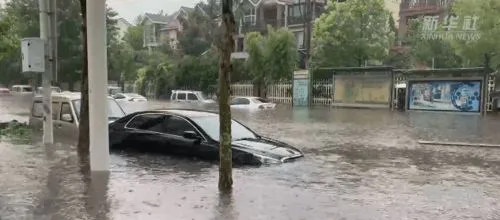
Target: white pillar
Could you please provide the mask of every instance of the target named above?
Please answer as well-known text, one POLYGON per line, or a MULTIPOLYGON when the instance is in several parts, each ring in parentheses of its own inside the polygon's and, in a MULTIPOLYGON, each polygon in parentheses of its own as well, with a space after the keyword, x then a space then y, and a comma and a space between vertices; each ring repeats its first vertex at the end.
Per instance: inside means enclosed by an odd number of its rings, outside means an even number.
POLYGON ((87 21, 88 65, 89 97, 90 155, 90 167, 92 171, 107 171, 109 168, 109 146, 107 108, 107 80, 108 76, 107 69, 106 20, 106 9, 105 0, 87 0, 87 21))
POLYGON ((285 23, 284 24, 285 28, 289 29, 288 28, 288 9, 289 5, 288 4, 284 4, 285 9, 284 11, 285 17, 284 15, 285 19, 284 17, 285 21, 284 21, 285 23))
POLYGON ((40 29, 40 38, 45 41, 46 54, 45 55, 45 71, 42 76, 43 94, 44 123, 43 124, 43 144, 53 144, 53 126, 52 113, 51 80, 51 65, 48 59, 51 53, 50 51, 49 36, 50 32, 49 27, 49 19, 48 10, 50 9, 48 0, 39 0, 39 7, 40 29))

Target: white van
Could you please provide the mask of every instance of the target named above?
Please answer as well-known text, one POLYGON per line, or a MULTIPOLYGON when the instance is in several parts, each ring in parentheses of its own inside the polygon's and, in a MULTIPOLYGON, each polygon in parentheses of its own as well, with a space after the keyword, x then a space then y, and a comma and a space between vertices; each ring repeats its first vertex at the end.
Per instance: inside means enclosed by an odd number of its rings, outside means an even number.
MULTIPOLYGON (((60 136, 72 138, 78 138, 78 132, 80 114, 81 98, 81 93, 74 93, 69 92, 65 93, 52 93, 52 115, 54 130, 54 136, 60 136)), ((43 130, 43 97, 40 95, 36 95, 33 99, 30 117, 29 120, 29 125, 35 129, 43 130)), ((110 123, 126 115, 125 113, 118 103, 111 97, 108 97, 108 122, 110 123)))
POLYGON ((33 93, 33 88, 29 85, 13 85, 10 90, 11 92, 11 94, 15 95, 20 94, 18 95, 31 94, 33 93))
POLYGON ((215 101, 210 99, 203 95, 204 94, 200 91, 182 90, 172 90, 171 98, 170 96, 171 101, 185 103, 199 103, 208 104, 215 103, 215 101))

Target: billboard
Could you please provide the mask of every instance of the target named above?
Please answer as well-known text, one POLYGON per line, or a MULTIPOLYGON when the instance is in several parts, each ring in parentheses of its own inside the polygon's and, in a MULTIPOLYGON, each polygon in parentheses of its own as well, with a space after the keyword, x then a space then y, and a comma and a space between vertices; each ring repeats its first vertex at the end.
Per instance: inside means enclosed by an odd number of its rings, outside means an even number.
POLYGON ((391 89, 391 83, 390 78, 386 77, 335 77, 334 98, 335 103, 358 104, 388 105, 389 105, 390 101, 391 89))
POLYGON ((462 112, 480 112, 481 108, 481 81, 424 81, 418 82, 414 81, 409 83, 408 90, 408 109, 413 110, 449 111, 462 112))

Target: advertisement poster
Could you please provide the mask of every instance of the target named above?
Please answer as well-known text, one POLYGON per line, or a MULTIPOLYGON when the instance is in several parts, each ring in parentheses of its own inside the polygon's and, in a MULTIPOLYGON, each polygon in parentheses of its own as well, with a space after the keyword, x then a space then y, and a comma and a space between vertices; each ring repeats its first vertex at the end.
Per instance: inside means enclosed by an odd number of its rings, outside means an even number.
POLYGON ((293 91, 293 105, 296 106, 308 106, 308 102, 309 84, 309 80, 307 79, 296 79, 294 80, 293 91))
POLYGON ((411 82, 408 91, 408 110, 421 110, 444 111, 471 112, 479 112, 481 104, 481 81, 429 81, 425 82, 411 82))

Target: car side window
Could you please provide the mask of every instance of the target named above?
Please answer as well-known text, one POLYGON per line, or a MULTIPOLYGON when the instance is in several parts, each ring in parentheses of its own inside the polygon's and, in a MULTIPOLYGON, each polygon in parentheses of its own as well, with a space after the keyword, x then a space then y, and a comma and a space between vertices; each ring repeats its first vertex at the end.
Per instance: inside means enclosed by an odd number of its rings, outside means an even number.
POLYGON ((165 129, 164 128, 164 123, 165 115, 161 114, 146 114, 142 115, 137 115, 139 116, 134 117, 127 123, 125 127, 128 128, 138 129, 143 130, 148 130, 153 131, 160 132, 165 129))
POLYGON ((250 101, 248 99, 244 98, 235 98, 231 103, 231 105, 246 105, 250 104, 250 101))
POLYGON ((37 117, 39 118, 43 117, 43 106, 42 102, 41 102, 38 101, 33 103, 32 111, 32 115, 33 117, 37 117))
POLYGON ((177 96, 177 100, 186 100, 186 93, 178 93, 177 96))
POLYGON ((166 128, 165 133, 174 135, 183 136, 184 132, 187 131, 196 131, 194 127, 187 121, 177 116, 171 116, 167 119, 166 124, 166 128))
POLYGON ((71 111, 71 107, 69 103, 63 103, 62 102, 60 115, 61 121, 69 122, 73 122, 74 121, 73 116, 71 111), (63 115, 68 115, 70 116, 70 120, 65 120, 63 117, 63 115))
POLYGON ((187 95, 188 100, 197 101, 198 99, 198 98, 195 94, 191 93, 188 93, 188 97, 187 95))

